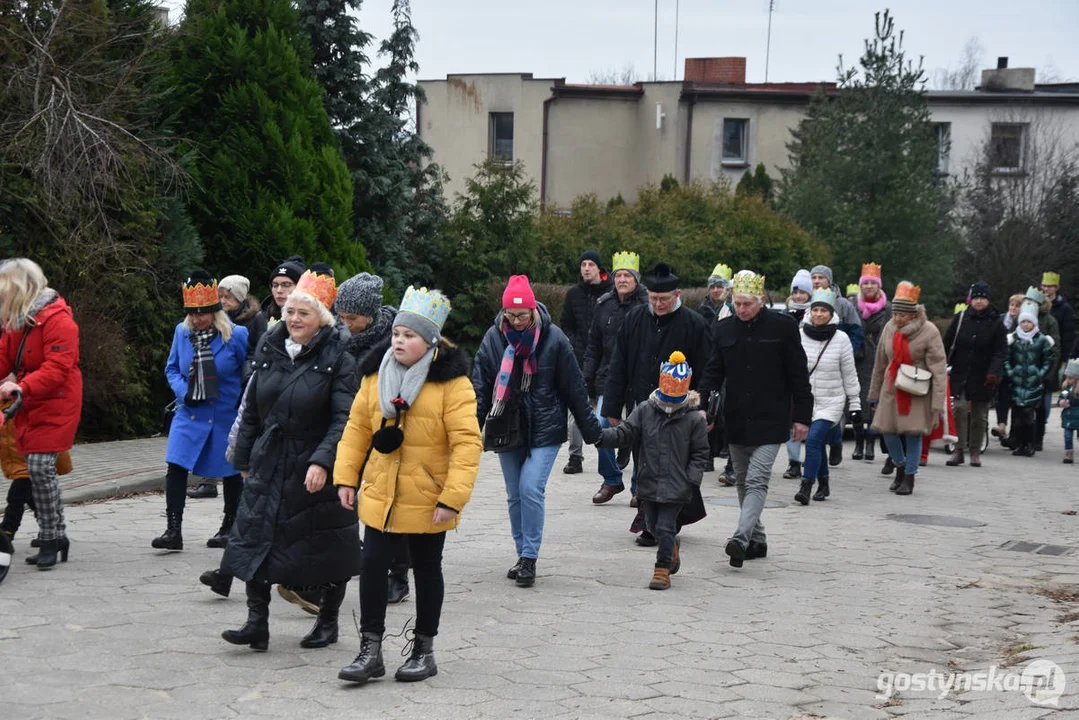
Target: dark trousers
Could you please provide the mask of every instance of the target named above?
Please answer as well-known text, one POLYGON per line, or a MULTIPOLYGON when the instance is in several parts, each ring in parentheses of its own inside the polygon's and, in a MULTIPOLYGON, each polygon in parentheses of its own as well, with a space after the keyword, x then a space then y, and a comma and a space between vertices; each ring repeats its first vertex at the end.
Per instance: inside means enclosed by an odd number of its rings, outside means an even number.
POLYGON ((658 541, 656 560, 656 565, 669 568, 672 562, 678 528, 678 516, 683 506, 681 503, 665 503, 641 500, 640 505, 643 509, 646 523, 648 530, 658 541))
MULTIPOLYGON (((168 512, 182 514, 185 507, 189 473, 185 468, 173 463, 169 463, 166 476, 166 507, 168 512)), ((232 515, 236 512, 242 492, 243 479, 239 473, 223 479, 224 511, 232 515)))
POLYGON ((5 508, 2 521, 0 521, 0 530, 5 531, 13 536, 18 531, 27 506, 31 511, 36 513, 32 492, 32 481, 27 477, 12 480, 7 495, 5 508))
POLYGON ((389 574, 394 577, 407 581, 408 573, 411 563, 408 543, 403 535, 395 535, 394 550, 389 570, 389 574))
POLYGON ((1004 375, 997 388, 996 400, 995 404, 997 423, 999 425, 1007 425, 1010 407, 1011 407, 1011 379, 1004 375))
POLYGON ((1037 408, 1012 406, 1011 411, 1012 418, 1011 433, 1014 446, 1018 448, 1035 443, 1036 431, 1038 425, 1037 408))
POLYGON ((384 635, 388 590, 386 578, 393 560, 396 546, 401 539, 406 543, 411 560, 415 584, 416 616, 415 634, 433 637, 437 634, 444 594, 444 585, 441 562, 446 532, 426 534, 403 534, 385 533, 371 527, 365 527, 364 542, 364 558, 360 586, 361 631, 384 635))

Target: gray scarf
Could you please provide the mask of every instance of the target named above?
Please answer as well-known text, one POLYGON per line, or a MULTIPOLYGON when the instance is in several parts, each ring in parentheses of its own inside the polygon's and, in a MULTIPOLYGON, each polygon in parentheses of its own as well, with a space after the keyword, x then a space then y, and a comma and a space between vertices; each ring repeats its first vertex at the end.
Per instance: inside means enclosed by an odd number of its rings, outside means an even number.
POLYGON ((397 398, 404 400, 410 408, 422 389, 435 353, 436 347, 431 347, 412 367, 406 367, 395 360, 392 346, 387 350, 381 362, 378 377, 378 386, 379 402, 384 418, 393 419, 397 414, 397 409, 392 401, 397 398))

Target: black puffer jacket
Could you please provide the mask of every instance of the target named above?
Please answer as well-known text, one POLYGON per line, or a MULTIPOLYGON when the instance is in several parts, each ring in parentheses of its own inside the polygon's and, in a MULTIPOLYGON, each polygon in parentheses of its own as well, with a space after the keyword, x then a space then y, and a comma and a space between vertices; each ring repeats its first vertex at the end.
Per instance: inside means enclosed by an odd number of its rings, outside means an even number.
POLYGON ((1051 311, 1059 327, 1061 343, 1060 353, 1061 365, 1066 365, 1066 360, 1079 354, 1079 344, 1076 340, 1076 325, 1075 314, 1071 306, 1064 297, 1058 294, 1051 306, 1051 311))
MULTIPOLYGON (((586 442, 593 443, 600 437, 601 429, 589 403, 584 379, 567 338, 559 328, 553 325, 546 307, 541 302, 538 306, 542 325, 539 344, 535 351, 538 368, 529 392, 519 394, 525 410, 529 436, 529 447, 542 447, 564 444, 567 439, 567 409, 572 412, 586 442)), ((508 343, 500 327, 502 316, 499 312, 494 324, 486 333, 474 361, 472 379, 477 399, 477 414, 481 430, 489 413, 502 359, 508 343)), ((514 368, 514 394, 518 393, 523 361, 517 359, 514 368)))
MULTIPOLYGON (((862 318, 863 324, 864 342, 859 352, 855 354, 856 367, 860 386, 860 397, 863 411, 869 408, 868 395, 873 373, 873 368, 877 350, 883 330, 892 316, 891 302, 886 302, 882 309, 866 318, 862 318)), ((861 317, 861 311, 859 307, 859 314, 861 317)))
POLYGON ((645 401, 658 386, 660 366, 676 350, 683 352, 693 372, 692 387, 699 385, 708 356, 709 332, 707 322, 700 313, 682 305, 672 312, 662 316, 655 316, 648 305, 630 310, 619 331, 615 348, 611 356, 608 379, 605 386, 602 413, 605 417, 621 417, 623 411, 645 401))
POLYGON ((998 311, 990 306, 980 313, 970 307, 954 317, 943 339, 945 351, 950 354, 949 363, 951 367, 950 386, 952 395, 956 397, 963 395, 970 402, 988 402, 993 399, 994 388, 986 386, 987 375, 994 375, 998 382, 1004 377, 1004 363, 1007 356, 1007 334, 998 311))
POLYGON ((570 288, 567 292, 559 325, 570 342, 579 366, 583 368, 585 360, 585 354, 594 315, 598 300, 613 288, 613 282, 606 273, 602 273, 600 282, 596 284, 588 284, 582 281, 570 288))
POLYGON ((253 366, 254 357, 264 334, 267 330, 267 318, 260 310, 260 304, 254 296, 249 294, 236 311, 227 313, 232 323, 245 327, 248 331, 248 341, 247 362, 243 377, 245 384, 250 376, 253 366))
POLYGON ((222 565, 243 581, 254 579, 303 586, 347 579, 359 573, 361 546, 356 512, 341 507, 332 479, 337 447, 357 389, 354 359, 345 351, 344 343, 334 327, 324 327, 293 361, 285 351, 286 326, 281 322, 266 333, 256 356, 256 373, 250 384, 234 456, 235 468, 249 471, 222 565), (305 489, 304 480, 311 463, 327 469, 327 482, 321 491, 312 494, 305 489))
POLYGON ((647 290, 640 284, 636 291, 623 302, 614 290, 605 294, 599 299, 594 314, 584 361, 584 375, 591 397, 603 396, 607 380, 611 356, 614 349, 618 333, 628 312, 638 306, 647 305, 647 290))

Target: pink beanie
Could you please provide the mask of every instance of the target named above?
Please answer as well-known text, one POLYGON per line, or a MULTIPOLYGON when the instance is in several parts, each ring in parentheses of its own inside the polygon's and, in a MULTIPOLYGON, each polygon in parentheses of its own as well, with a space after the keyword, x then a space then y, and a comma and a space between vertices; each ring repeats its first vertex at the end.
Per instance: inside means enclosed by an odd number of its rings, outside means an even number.
POLYGON ((512 275, 502 296, 502 307, 505 309, 514 308, 537 309, 536 299, 526 275, 512 275))

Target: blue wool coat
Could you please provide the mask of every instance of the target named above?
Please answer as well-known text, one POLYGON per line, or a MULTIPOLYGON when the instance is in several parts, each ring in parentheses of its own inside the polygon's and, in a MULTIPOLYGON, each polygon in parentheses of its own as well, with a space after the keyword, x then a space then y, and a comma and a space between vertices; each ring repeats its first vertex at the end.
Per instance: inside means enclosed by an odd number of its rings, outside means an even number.
POLYGON ((242 390, 241 380, 247 354, 248 330, 241 326, 233 326, 232 335, 228 343, 224 343, 220 335, 215 336, 211 344, 218 376, 219 397, 190 407, 183 404, 188 388, 188 376, 194 352, 190 339, 190 332, 181 322, 176 328, 165 372, 178 404, 169 434, 165 462, 176 464, 201 477, 209 478, 228 477, 238 473, 225 458, 229 431, 237 416, 237 408, 242 390))

